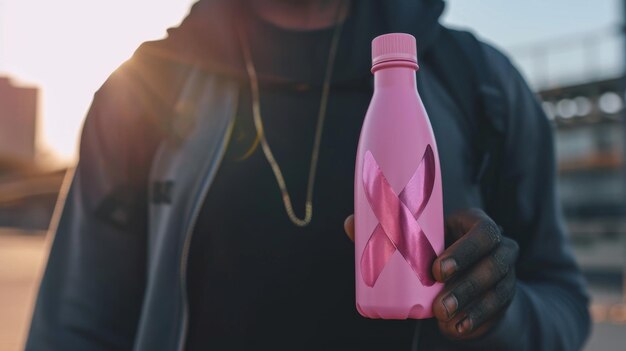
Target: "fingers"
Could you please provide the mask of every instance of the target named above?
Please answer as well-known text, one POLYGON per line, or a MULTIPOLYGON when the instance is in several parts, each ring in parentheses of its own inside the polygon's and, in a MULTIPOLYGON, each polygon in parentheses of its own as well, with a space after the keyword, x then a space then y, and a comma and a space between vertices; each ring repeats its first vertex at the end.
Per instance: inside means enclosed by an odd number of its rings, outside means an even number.
POLYGON ((483 334, 490 329, 493 325, 502 315, 515 296, 515 272, 511 271, 498 283, 494 289, 483 295, 481 299, 468 307, 466 310, 459 313, 451 319, 447 321, 438 320, 439 330, 447 337, 453 339, 469 339, 477 337, 483 334))
POLYGON ((499 245, 502 240, 502 236, 499 227, 489 218, 481 212, 477 214, 474 212, 460 220, 454 220, 448 230, 463 230, 467 229, 460 238, 440 255, 433 263, 432 272, 436 280, 440 282, 445 282, 457 273, 466 270, 499 245), (473 221, 473 225, 468 225, 473 221))
POLYGON ((466 316, 461 321, 456 324, 456 329, 459 334, 469 334, 477 329, 490 320, 500 315, 511 302, 515 294, 515 275, 512 271, 502 280, 479 301, 467 309, 466 316))
POLYGON ((514 265, 517 258, 517 244, 512 240, 505 238, 502 245, 500 245, 489 255, 485 257, 469 270, 467 274, 460 276, 452 282, 438 295, 433 305, 433 312, 436 318, 443 321, 447 321, 454 317, 458 312, 463 310, 486 292, 492 289, 507 275, 514 265))
POLYGON ((350 215, 345 219, 344 224, 344 228, 345 232, 349 238, 353 241, 354 241, 354 215, 350 215))
POLYGON ((515 271, 511 271, 490 290, 478 300, 449 320, 438 320, 439 328, 443 334, 452 339, 463 339, 472 338, 481 335, 491 327, 504 312, 512 300, 515 294, 515 271))

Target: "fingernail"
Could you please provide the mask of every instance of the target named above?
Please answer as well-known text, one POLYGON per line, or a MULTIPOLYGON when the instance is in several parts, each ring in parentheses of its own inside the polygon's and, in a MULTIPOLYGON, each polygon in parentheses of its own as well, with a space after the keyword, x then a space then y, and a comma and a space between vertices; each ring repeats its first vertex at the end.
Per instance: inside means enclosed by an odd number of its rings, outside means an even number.
POLYGON ((455 260, 451 258, 445 258, 441 263, 441 271, 444 278, 444 279, 454 274, 457 268, 457 265, 455 260))
POLYGON ((456 328, 458 333, 461 334, 462 334, 469 331, 471 328, 471 322, 469 317, 467 317, 457 324, 456 328))
POLYGON ((446 311, 448 315, 448 317, 450 317, 455 313, 458 306, 458 302, 456 298, 452 293, 444 298, 442 302, 446 311))

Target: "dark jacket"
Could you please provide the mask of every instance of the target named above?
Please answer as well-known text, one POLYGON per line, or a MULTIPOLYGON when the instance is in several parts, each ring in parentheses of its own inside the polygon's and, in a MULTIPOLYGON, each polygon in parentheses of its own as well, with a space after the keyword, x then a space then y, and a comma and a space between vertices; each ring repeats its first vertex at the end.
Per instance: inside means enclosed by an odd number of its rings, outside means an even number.
MULTIPOLYGON (((186 269, 190 238, 200 209, 222 157, 232 129, 241 83, 241 71, 236 65, 241 59, 232 40, 228 1, 208 0, 199 2, 182 25, 162 41, 144 44, 131 60, 113 74, 96 94, 83 129, 79 162, 54 228, 56 233, 34 313, 26 350, 184 350, 188 311, 186 284, 186 269)), ((455 343, 440 336, 433 321, 420 322, 420 349, 573 350, 580 348, 589 331, 588 300, 581 275, 575 263, 565 233, 555 190, 555 163, 551 128, 533 94, 508 60, 493 48, 485 45, 485 50, 507 104, 502 118, 506 128, 503 163, 499 173, 501 216, 496 219, 506 235, 520 243, 520 256, 516 268, 518 279, 516 296, 498 325, 480 340, 455 343)), ((428 71, 429 62, 422 62, 421 93, 430 115, 449 116, 432 122, 440 150, 446 212, 482 205, 479 186, 472 181, 473 159, 467 145, 474 143, 460 119, 449 117, 460 112, 438 78, 428 71), (462 163, 450 162, 460 153, 467 156, 462 163)), ((339 72, 337 81, 349 81, 368 73, 369 41, 378 32, 403 31, 416 35, 423 53, 436 41, 442 2, 435 0, 423 1, 371 2, 386 20, 370 29, 367 16, 361 13, 365 46, 355 46, 354 55, 362 58, 339 72)))

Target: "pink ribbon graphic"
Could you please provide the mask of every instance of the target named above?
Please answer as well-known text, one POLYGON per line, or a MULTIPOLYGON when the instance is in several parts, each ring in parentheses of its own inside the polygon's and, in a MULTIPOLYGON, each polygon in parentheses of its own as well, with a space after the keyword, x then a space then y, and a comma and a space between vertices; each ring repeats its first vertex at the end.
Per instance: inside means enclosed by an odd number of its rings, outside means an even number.
POLYGON ((363 168, 363 183, 366 196, 373 211, 379 222, 368 241, 361 258, 361 272, 365 283, 372 288, 392 255, 397 249, 416 274, 419 280, 426 286, 431 286, 435 282, 431 274, 431 266, 436 256, 434 249, 417 221, 429 200, 433 190, 435 178, 435 162, 433 152, 429 144, 426 149, 423 157, 414 174, 400 194, 396 195, 370 151, 365 153, 363 168))

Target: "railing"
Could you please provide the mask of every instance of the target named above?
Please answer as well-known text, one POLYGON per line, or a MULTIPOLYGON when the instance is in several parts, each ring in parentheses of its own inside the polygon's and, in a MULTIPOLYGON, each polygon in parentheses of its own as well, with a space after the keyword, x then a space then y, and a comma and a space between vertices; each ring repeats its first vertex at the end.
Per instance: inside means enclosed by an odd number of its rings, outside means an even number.
POLYGON ((623 69, 623 38, 621 25, 616 24, 590 31, 553 38, 548 40, 510 47, 507 51, 512 56, 535 90, 543 90, 560 86, 566 86, 591 81, 597 81, 622 75, 623 69))

